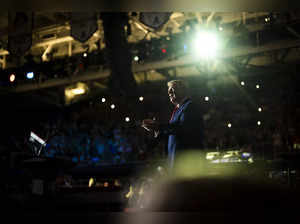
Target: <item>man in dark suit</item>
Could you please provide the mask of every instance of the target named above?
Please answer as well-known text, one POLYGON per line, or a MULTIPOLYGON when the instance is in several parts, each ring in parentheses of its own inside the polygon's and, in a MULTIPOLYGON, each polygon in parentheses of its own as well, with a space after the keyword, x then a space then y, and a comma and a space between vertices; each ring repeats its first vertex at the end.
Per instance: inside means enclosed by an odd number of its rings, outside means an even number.
POLYGON ((170 120, 168 124, 160 124, 156 121, 151 119, 147 119, 143 120, 142 127, 144 127, 146 130, 154 132, 155 137, 162 136, 168 136, 168 162, 169 168, 173 168, 175 160, 178 154, 184 151, 189 150, 195 150, 202 149, 203 137, 203 126, 202 115, 198 107, 194 101, 193 103, 190 97, 189 97, 187 84, 181 80, 173 80, 167 83, 168 87, 168 93, 170 101, 175 107, 170 120))

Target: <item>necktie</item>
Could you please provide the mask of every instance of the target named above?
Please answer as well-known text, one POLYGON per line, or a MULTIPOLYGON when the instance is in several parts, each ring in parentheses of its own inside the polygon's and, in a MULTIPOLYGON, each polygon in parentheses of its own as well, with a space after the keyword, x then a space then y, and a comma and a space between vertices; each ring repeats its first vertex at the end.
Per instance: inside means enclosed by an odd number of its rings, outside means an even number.
POLYGON ((178 106, 176 106, 173 111, 172 114, 171 118, 170 119, 170 123, 171 121, 172 120, 174 116, 176 111, 178 110, 178 106))

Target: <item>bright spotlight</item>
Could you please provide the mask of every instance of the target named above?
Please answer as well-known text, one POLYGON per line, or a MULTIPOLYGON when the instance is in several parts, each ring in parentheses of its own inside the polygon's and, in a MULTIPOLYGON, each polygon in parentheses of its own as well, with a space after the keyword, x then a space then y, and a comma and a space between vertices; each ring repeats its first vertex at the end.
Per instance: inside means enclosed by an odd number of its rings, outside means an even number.
POLYGON ((26 75, 27 78, 29 79, 33 79, 34 77, 34 73, 32 72, 28 72, 26 75))
POLYGON ((100 100, 104 103, 106 100, 107 99, 103 98, 100 100))
POLYGON ((136 55, 134 58, 134 61, 138 61, 139 59, 138 55, 137 57, 136 55))
POLYGON ((14 82, 15 80, 15 74, 11 74, 9 78, 10 82, 14 82))
POLYGON ((111 109, 115 109, 115 105, 113 104, 111 104, 111 109))
POLYGON ((259 106, 258 111, 261 112, 262 110, 261 106, 260 108, 259 106))
POLYGON ((205 98, 205 101, 209 101, 209 97, 207 95, 205 98))
POLYGON ((204 32, 200 32, 196 37, 196 38, 193 45, 194 47, 195 54, 202 58, 211 58, 215 56, 217 51, 219 47, 217 38, 215 34, 214 33, 204 32))
POLYGON ((128 118, 127 116, 125 119, 126 122, 129 122, 130 120, 129 116, 128 118))
POLYGON ((260 126, 261 125, 261 121, 257 121, 257 125, 260 126))
POLYGON ((87 52, 83 53, 83 57, 87 57, 87 53, 85 53, 87 52))
POLYGON ((261 87, 257 84, 256 87, 258 89, 261 87))
POLYGON ((139 99, 139 101, 143 101, 144 100, 143 96, 140 96, 139 99))
POLYGON ((243 81, 241 81, 241 85, 244 86, 245 84, 245 82, 243 81))
POLYGON ((227 126, 230 128, 232 127, 232 124, 230 123, 229 122, 227 126))

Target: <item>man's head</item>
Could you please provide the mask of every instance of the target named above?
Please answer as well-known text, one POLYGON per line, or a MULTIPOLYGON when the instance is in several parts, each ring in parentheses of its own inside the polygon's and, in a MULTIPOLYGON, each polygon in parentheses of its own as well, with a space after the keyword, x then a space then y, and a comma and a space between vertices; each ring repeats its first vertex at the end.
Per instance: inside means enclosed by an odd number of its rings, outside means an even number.
POLYGON ((187 98, 187 92, 188 88, 187 87, 187 83, 182 80, 172 80, 167 83, 168 88, 168 92, 169 98, 172 104, 177 105, 182 102, 182 101, 186 96, 187 98))

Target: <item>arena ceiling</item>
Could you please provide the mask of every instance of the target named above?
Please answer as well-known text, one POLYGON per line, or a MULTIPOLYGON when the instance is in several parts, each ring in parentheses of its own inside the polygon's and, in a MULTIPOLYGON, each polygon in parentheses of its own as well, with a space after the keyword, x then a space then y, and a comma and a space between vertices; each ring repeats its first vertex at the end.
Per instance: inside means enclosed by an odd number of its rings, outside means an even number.
MULTIPOLYGON (((102 21, 98 15, 98 30, 94 34, 87 42, 83 44, 75 40, 70 35, 70 13, 58 12, 35 12, 34 15, 33 43, 30 52, 34 55, 42 55, 49 46, 53 46, 56 50, 54 57, 60 57, 69 56, 73 54, 80 53, 86 51, 85 46, 88 45, 90 51, 97 50, 98 45, 96 43, 100 41, 100 47, 104 48, 104 34, 102 25, 102 21)), ((133 43, 138 42, 144 39, 150 40, 153 38, 157 38, 184 31, 181 28, 186 21, 196 20, 201 24, 214 25, 217 17, 220 24, 239 23, 246 23, 246 20, 265 17, 269 15, 269 12, 263 12, 245 13, 247 12, 236 13, 194 12, 185 13, 183 12, 173 12, 165 25, 160 29, 153 32, 149 32, 150 29, 140 22, 139 17, 139 13, 135 13, 129 12, 129 22, 132 31, 128 38, 128 43, 133 43)), ((0 17, 0 32, 2 47, 6 46, 8 35, 8 14, 3 13, 0 17)), ((263 28, 260 26, 252 26, 250 30, 259 30, 263 28)), ((2 56, 9 53, 3 49, 0 53, 2 56)), ((233 30, 227 30, 224 32, 230 32, 233 30)))
MULTIPOLYGON (((255 35, 257 45, 252 47, 240 45, 224 51, 221 57, 223 59, 228 59, 233 62, 232 67, 236 64, 240 67, 257 72, 262 68, 266 68, 274 71, 278 70, 278 66, 285 68, 299 61, 300 31, 300 14, 296 12, 277 13, 261 12, 172 12, 167 22, 159 29, 155 30, 143 24, 140 20, 141 13, 137 12, 128 12, 129 20, 129 24, 131 32, 127 39, 128 42, 134 44, 143 41, 149 41, 179 33, 184 32, 184 28, 189 21, 193 21, 200 25, 210 27, 220 26, 224 27, 223 34, 229 38, 238 40, 242 36, 255 35), (281 34, 271 33, 266 35, 271 36, 272 41, 262 41, 263 38, 261 34, 266 31, 271 30, 267 20, 275 15, 275 24, 279 24, 276 29, 281 34)), ((91 52, 103 49, 105 48, 104 33, 100 12, 97 16, 97 21, 98 29, 84 44, 76 40, 71 36, 70 18, 71 12, 34 12, 33 30, 32 37, 32 45, 28 53, 42 60, 47 60, 46 53, 52 52, 52 60, 68 57, 88 51, 91 52)), ((187 76, 201 72, 197 64, 197 60, 190 55, 153 61, 141 64, 133 63, 132 70, 138 83, 155 80, 163 80, 173 76, 187 76)), ((58 79, 54 80, 50 80, 38 85, 34 84, 28 84, 20 85, 9 90, 17 93, 34 92, 38 92, 42 96, 53 96, 49 98, 55 99, 62 91, 57 91, 56 87, 63 88, 70 83, 70 79, 58 79)), ((85 82, 92 87, 101 91, 107 87, 100 81, 110 76, 110 70, 92 69, 75 77, 71 82, 85 82)), ((12 67, 16 64, 9 64, 6 58, 9 54, 7 49, 8 37, 8 14, 4 13, 0 15, 0 63, 2 68, 12 67)), ((61 100, 55 100, 54 103, 58 105, 61 100)))

